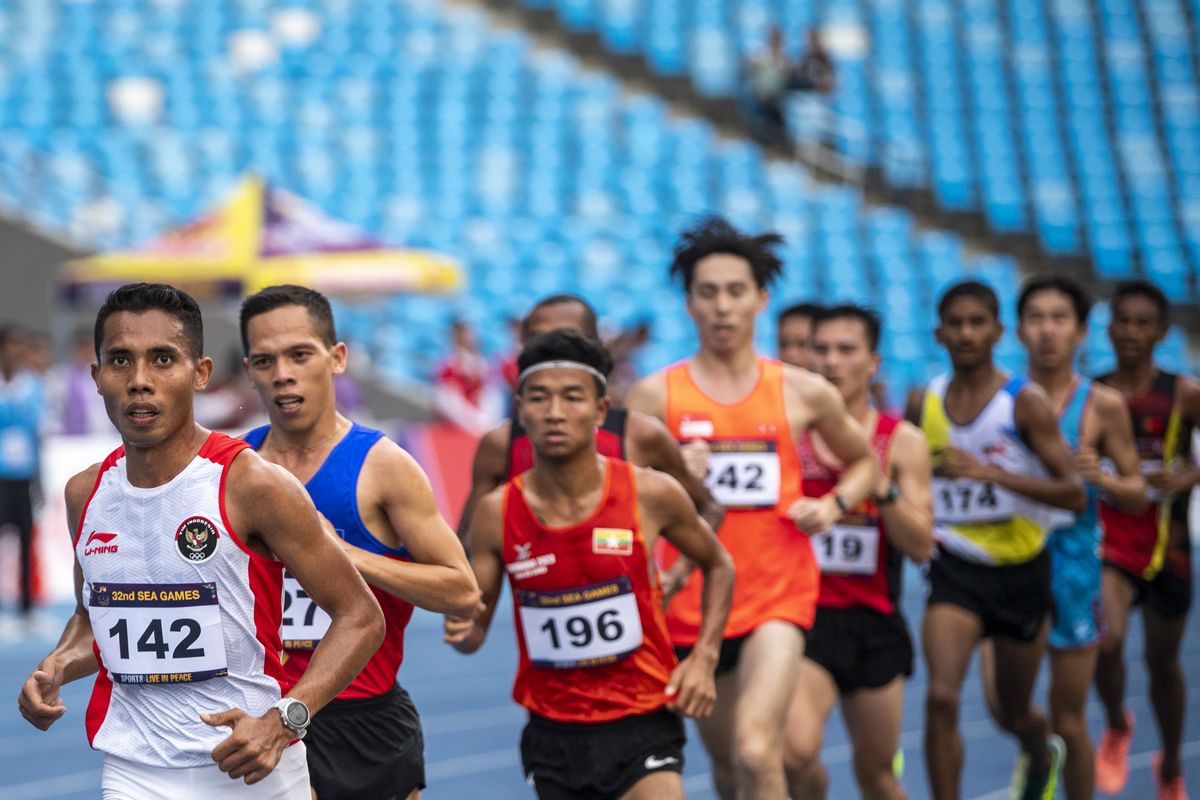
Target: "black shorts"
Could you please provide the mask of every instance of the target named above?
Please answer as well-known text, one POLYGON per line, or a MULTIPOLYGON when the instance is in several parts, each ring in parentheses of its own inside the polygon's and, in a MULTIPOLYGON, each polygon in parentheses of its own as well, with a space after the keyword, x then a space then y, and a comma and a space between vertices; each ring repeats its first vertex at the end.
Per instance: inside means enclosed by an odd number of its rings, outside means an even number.
MULTIPOLYGON (((1168 558, 1163 567, 1153 579, 1147 580, 1143 577, 1135 574, 1118 565, 1105 561, 1104 566, 1121 574, 1132 584, 1134 592, 1133 605, 1145 603, 1165 619, 1176 619, 1187 614, 1192 604, 1193 590, 1190 560, 1184 561, 1185 567, 1175 563, 1178 559, 1168 558)), ((1190 552, 1186 557, 1190 559, 1190 552)))
POLYGON ((897 613, 886 615, 868 608, 818 608, 814 624, 808 635, 805 656, 830 674, 843 696, 860 689, 875 689, 885 686, 898 676, 908 677, 912 675, 914 658, 912 640, 903 617, 897 613))
POLYGON ((1012 565, 987 565, 965 560, 939 547, 930 563, 928 605, 946 603, 958 606, 981 618, 984 637, 1000 636, 1027 643, 1036 639, 1043 622, 1052 609, 1051 562, 1049 554, 1045 549, 1028 562, 1012 565))
POLYGON ((0 479, 0 527, 10 524, 16 527, 23 540, 32 531, 33 519, 32 481, 28 479, 0 479))
POLYGON ((308 752, 310 782, 319 800, 403 800, 414 791, 425 787, 423 740, 418 714, 408 693, 397 685, 378 697, 332 701, 314 717, 304 741, 308 752))
POLYGON ((685 735, 682 718, 665 709, 653 712, 600 723, 564 723, 531 714, 521 738, 521 756, 527 782, 534 788, 540 800, 611 800, 623 795, 645 776, 660 771, 683 772, 685 735))
MULTIPOLYGON (((739 661, 742 648, 749 634, 740 637, 728 638, 723 640, 720 648, 719 655, 714 672, 715 677, 720 677, 736 668, 739 661)), ((693 646, 675 646, 674 650, 678 659, 682 661, 692 652, 693 646)))

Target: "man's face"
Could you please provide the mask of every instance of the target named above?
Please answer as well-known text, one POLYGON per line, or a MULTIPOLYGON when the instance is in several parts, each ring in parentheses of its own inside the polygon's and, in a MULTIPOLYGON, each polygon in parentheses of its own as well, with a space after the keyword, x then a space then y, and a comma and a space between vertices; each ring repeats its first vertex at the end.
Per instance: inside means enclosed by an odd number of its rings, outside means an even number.
POLYGON ((595 429, 603 423, 609 404, 609 398, 598 396, 596 383, 592 376, 583 370, 566 368, 553 368, 535 372, 527 378, 517 398, 519 419, 527 431, 537 457, 558 461, 567 460, 577 455, 581 449, 595 450, 595 429))
POLYGON ((288 430, 304 430, 313 426, 322 412, 334 403, 334 375, 344 372, 346 367, 346 345, 339 342, 331 348, 327 345, 307 309, 298 305, 288 305, 251 317, 247 324, 248 355, 243 362, 247 372, 269 415, 272 424, 288 430))
POLYGON ((935 332, 938 342, 945 347, 952 363, 957 368, 968 368, 990 362, 993 350, 1003 333, 1003 326, 984 303, 975 297, 957 297, 946 307, 935 332))
POLYGON ((846 317, 826 320, 816 327, 813 334, 813 359, 816 369, 839 390, 845 400, 852 401, 867 395, 872 380, 878 372, 880 361, 878 354, 872 352, 869 345, 866 325, 859 319, 846 317))
POLYGON ((790 315, 779 320, 777 329, 778 351, 780 360, 788 364, 808 369, 816 369, 812 353, 813 321, 811 317, 799 315, 790 315))
POLYGON ((91 369, 99 392, 104 400, 108 416, 120 433, 127 447, 148 448, 161 444, 193 423, 193 394, 204 389, 211 374, 212 362, 207 358, 197 358, 190 352, 182 321, 159 309, 142 312, 115 312, 105 322, 99 362, 91 369))
POLYGON ((551 331, 563 329, 573 330, 585 335, 588 334, 586 313, 582 305, 577 302, 570 301, 540 307, 531 312, 528 317, 525 325, 527 334, 522 343, 537 336, 551 331))
POLYGON ((1042 370, 1055 370, 1071 364, 1077 347, 1085 340, 1087 328, 1078 320, 1074 305, 1068 296, 1055 289, 1044 289, 1028 297, 1018 326, 1018 337, 1027 350, 1030 366, 1042 370))
POLYGON ((696 264, 690 289, 687 296, 687 309, 696 325, 702 344, 715 352, 729 352, 752 343, 756 317, 766 306, 769 294, 756 284, 749 262, 736 255, 717 253, 703 258, 696 264))
POLYGON ((1167 323, 1160 316, 1158 306, 1148 297, 1141 295, 1130 295, 1119 301, 1112 310, 1112 316, 1108 329, 1109 337, 1119 362, 1125 364, 1141 364, 1152 360, 1155 347, 1167 334, 1167 323))

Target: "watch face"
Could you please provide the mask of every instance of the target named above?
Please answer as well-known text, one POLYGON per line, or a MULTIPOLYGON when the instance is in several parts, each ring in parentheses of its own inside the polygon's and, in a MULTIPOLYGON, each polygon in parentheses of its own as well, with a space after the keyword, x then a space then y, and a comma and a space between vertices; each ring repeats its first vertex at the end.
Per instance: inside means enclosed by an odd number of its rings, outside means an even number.
POLYGON ((300 701, 288 704, 286 711, 287 720, 290 725, 296 727, 303 727, 308 723, 309 713, 306 707, 300 701))

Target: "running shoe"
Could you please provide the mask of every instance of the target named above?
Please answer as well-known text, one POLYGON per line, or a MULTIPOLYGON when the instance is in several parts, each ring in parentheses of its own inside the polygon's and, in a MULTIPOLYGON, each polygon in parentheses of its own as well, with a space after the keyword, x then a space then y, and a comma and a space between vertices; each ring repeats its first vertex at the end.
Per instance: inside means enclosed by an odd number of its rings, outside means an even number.
POLYGON ((1096 752, 1096 789, 1107 794, 1119 794, 1125 787, 1128 777, 1128 756, 1134 730, 1135 717, 1131 711, 1125 710, 1126 732, 1120 732, 1106 728, 1096 752))
POLYGON ((1058 788, 1061 778, 1062 765, 1065 758, 1066 750, 1064 741, 1058 735, 1052 735, 1046 740, 1050 756, 1050 762, 1048 770, 1045 775, 1035 775, 1030 773, 1026 762, 1024 784, 1019 795, 1020 800, 1055 800, 1058 796, 1058 788))
POLYGON ((1157 800, 1189 800, 1185 787, 1182 774, 1168 781, 1164 781, 1161 776, 1162 753, 1158 753, 1153 758, 1153 770, 1157 785, 1157 800))

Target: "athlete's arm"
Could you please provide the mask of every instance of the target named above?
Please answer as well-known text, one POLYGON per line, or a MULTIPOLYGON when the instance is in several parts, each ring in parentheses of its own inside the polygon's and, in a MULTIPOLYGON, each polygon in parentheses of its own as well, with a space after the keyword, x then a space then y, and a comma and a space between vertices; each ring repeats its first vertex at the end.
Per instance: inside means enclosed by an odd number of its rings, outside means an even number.
POLYGON ((475 508, 481 499, 488 493, 505 482, 508 468, 506 461, 508 446, 511 435, 511 421, 504 421, 481 438, 477 446, 472 467, 472 485, 462 508, 458 523, 457 534, 464 547, 469 549, 468 535, 475 508))
POLYGON ((479 592, 463 547, 439 512, 428 478, 412 457, 396 444, 385 438, 375 444, 366 457, 359 486, 360 507, 367 498, 376 512, 381 511, 391 529, 414 559, 410 562, 372 553, 339 539, 352 564, 369 584, 422 608, 438 613, 465 615, 472 614, 479 600, 479 592))
POLYGON ((638 412, 629 412, 627 419, 627 433, 635 447, 629 457, 635 464, 652 468, 675 478, 687 494, 698 512, 714 531, 720 528, 725 512, 724 507, 716 501, 700 479, 687 468, 678 445, 663 422, 657 418, 638 412))
POLYGON ((889 483, 895 480, 899 493, 898 499, 879 508, 888 539, 892 546, 916 562, 926 561, 933 553, 933 508, 930 484, 931 460, 924 435, 914 425, 902 421, 895 430, 889 446, 888 461, 882 494, 886 493, 889 483))
POLYGON ((485 641, 497 604, 502 585, 503 573, 502 547, 503 543, 503 489, 498 489, 486 495, 477 505, 470 529, 471 565, 482 596, 481 602, 474 613, 465 617, 447 617, 444 624, 444 640, 460 652, 466 654, 474 653, 485 641))
POLYGON ((1057 420, 1043 389, 1030 382, 1017 393, 1014 415, 1015 422, 1029 448, 1040 459, 1049 475, 1040 476, 1011 473, 997 465, 981 463, 968 454, 953 448, 943 450, 942 471, 948 479, 963 478, 995 484, 1040 503, 1078 513, 1084 509, 1086 497, 1082 482, 1074 466, 1074 460, 1058 426, 1057 420))
MULTIPOLYGON (((1164 464, 1164 470, 1146 476, 1147 482, 1156 489, 1165 494, 1171 494, 1185 492, 1200 484, 1200 468, 1193 462, 1168 465, 1164 464)), ((1200 386, 1189 380, 1181 377, 1178 381, 1177 396, 1182 416, 1192 425, 1183 427, 1185 432, 1190 427, 1200 426, 1200 386)), ((1181 443, 1186 447, 1187 443, 1181 443)))
MULTIPOLYGON (((93 637, 90 621, 83 597, 83 579, 81 567, 76 556, 73 570, 77 604, 56 646, 40 663, 23 685, 18 700, 19 709, 26 720, 39 729, 46 730, 67 711, 60 697, 61 687, 65 684, 92 674, 99 668, 93 649, 93 637)), ((65 488, 69 534, 73 540, 79 525, 83 507, 99 473, 98 464, 72 477, 65 488)))
MULTIPOLYGON (((716 698, 714 671, 718 659, 725 623, 731 606, 734 581, 734 563, 707 523, 699 517, 682 487, 671 476, 639 468, 637 475, 639 503, 646 512, 643 517, 652 522, 652 528, 674 545, 684 557, 698 566, 704 577, 701 601, 702 619, 693 651, 676 667, 665 692, 672 699, 668 707, 687 716, 704 717, 710 714, 716 698)), ((653 545, 653 532, 647 540, 647 548, 653 545)))
POLYGON ((906 398, 905 417, 907 421, 920 428, 925 393, 925 389, 920 388, 910 390, 906 398))
POLYGON ((1147 506, 1146 481, 1140 471, 1139 459, 1133 434, 1132 423, 1126 402, 1120 392, 1104 385, 1093 384, 1093 410, 1099 430, 1098 446, 1082 445, 1075 457, 1077 469, 1083 479, 1091 482, 1113 499, 1116 505, 1132 513, 1139 513, 1147 506), (1116 473, 1101 469, 1099 452, 1113 462, 1116 473))
MULTIPOLYGON (((264 548, 286 566, 313 600, 331 616, 331 622, 302 677, 286 695, 302 701, 314 715, 357 675, 382 642, 385 627, 378 603, 334 539, 327 534, 305 488, 288 471, 267 462, 251 451, 243 451, 233 460, 226 485, 228 518, 233 529, 244 533, 243 539, 250 548, 264 548)), ((229 726, 233 733, 213 749, 213 759, 232 779, 243 778, 248 785, 264 779, 274 768, 293 735, 275 708, 258 717, 251 717, 241 708, 200 715, 209 726, 229 726)))
MULTIPOLYGON (((843 515, 837 501, 839 495, 847 508, 852 507, 870 495, 880 480, 880 469, 869 440, 862 427, 848 414, 841 394, 824 379, 807 371, 789 367, 786 372, 785 395, 790 420, 804 419, 806 408, 811 428, 817 431, 833 453, 846 466, 838 483, 826 496, 818 498, 803 498, 795 502, 787 513, 799 529, 809 534, 819 533, 827 529, 843 515)), ((800 431, 793 430, 793 436, 798 437, 800 431)))

